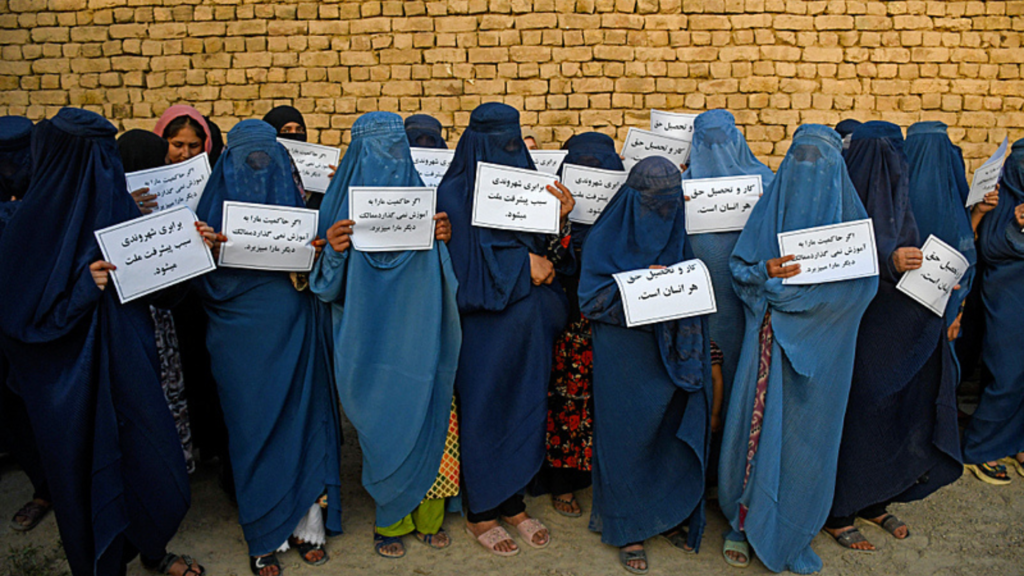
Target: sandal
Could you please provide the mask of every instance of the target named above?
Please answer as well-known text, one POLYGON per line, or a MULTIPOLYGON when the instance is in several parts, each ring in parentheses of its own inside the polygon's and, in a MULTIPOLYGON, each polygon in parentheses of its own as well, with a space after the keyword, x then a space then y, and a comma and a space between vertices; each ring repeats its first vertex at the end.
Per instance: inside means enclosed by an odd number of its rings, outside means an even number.
POLYGON ((994 467, 986 463, 980 464, 966 464, 965 469, 972 472, 979 480, 992 485, 1006 485, 1010 483, 1010 479, 1006 472, 1005 466, 1001 464, 994 467))
POLYGON ((374 550, 379 556, 390 559, 396 559, 404 557, 406 553, 401 537, 385 536, 375 532, 374 537, 374 550), (383 548, 396 543, 403 546, 400 554, 390 555, 383 552, 383 548))
POLYGON ((579 518, 583 514, 576 499, 574 494, 570 494, 570 498, 568 500, 552 495, 552 506, 556 512, 564 516, 572 518, 579 518), (569 509, 569 512, 559 507, 560 504, 569 509))
POLYGON ((678 529, 660 534, 660 536, 666 539, 675 547, 687 553, 693 554, 696 551, 688 546, 688 534, 686 530, 682 529, 678 529))
POLYGON ((494 554, 503 557, 508 557, 513 556, 519 553, 521 549, 518 547, 511 551, 507 552, 498 551, 495 547, 499 543, 507 540, 512 541, 511 535, 501 526, 496 526, 478 536, 474 534, 468 525, 465 528, 467 533, 476 540, 484 547, 494 554))
POLYGON ((647 574, 650 567, 645 549, 626 551, 620 548, 619 553, 619 560, 623 567, 628 571, 634 574, 647 574), (636 561, 639 560, 645 563, 646 567, 641 569, 628 565, 630 561, 636 561))
POLYGON ((853 544, 863 543, 866 542, 870 544, 869 540, 855 527, 851 527, 850 529, 838 534, 833 534, 827 531, 825 532, 833 537, 838 544, 845 548, 861 552, 875 552, 875 550, 869 550, 853 548, 853 544))
POLYGON ((727 540, 724 541, 723 552, 723 557, 728 565, 739 568, 744 568, 750 565, 751 556, 749 543, 744 540, 727 540), (727 552, 733 552, 741 554, 746 559, 743 561, 735 560, 728 555, 727 552))
POLYGON ((449 547, 451 544, 451 538, 442 526, 436 534, 427 534, 417 531, 414 532, 416 539, 436 550, 440 550, 449 547), (436 535, 444 534, 448 539, 446 544, 442 545, 435 544, 433 540, 436 535))
POLYGON ((262 569, 269 567, 277 567, 279 576, 283 574, 283 570, 278 559, 274 553, 268 554, 270 555, 257 557, 250 556, 250 569, 255 576, 260 576, 262 569))
POLYGON ((39 504, 33 500, 27 503, 15 514, 10 523, 11 528, 17 531, 26 532, 31 530, 37 526, 46 516, 52 509, 52 505, 45 505, 39 504), (29 520, 29 524, 23 524, 17 521, 17 517, 23 517, 29 520))
MULTIPOLYGON (((532 548, 543 549, 551 543, 550 532, 544 524, 535 518, 528 518, 513 526, 532 548), (541 544, 536 544, 532 538, 542 530, 548 530, 548 535, 546 540, 541 544)), ((509 520, 505 519, 506 523, 509 520)))
POLYGON ((170 574, 170 568, 180 560, 186 565, 186 569, 181 576, 204 576, 206 573, 205 568, 199 565, 188 555, 179 555, 171 553, 167 553, 157 564, 151 565, 142 558, 141 561, 144 567, 151 571, 161 574, 170 574))
POLYGON ((311 566, 320 566, 324 564, 329 560, 329 556, 325 549, 323 544, 314 544, 305 541, 299 542, 297 538, 290 536, 288 541, 290 546, 296 548, 304 562, 311 566), (314 561, 309 559, 307 555, 314 551, 319 551, 323 552, 323 556, 318 560, 314 561))
POLYGON ((903 538, 896 536, 896 530, 902 527, 906 527, 905 523, 898 519, 895 515, 887 513, 882 518, 880 522, 877 522, 871 519, 861 518, 866 522, 876 526, 884 530, 889 533, 898 540, 902 540, 910 536, 909 528, 903 538))
POLYGON ((1001 460, 1014 468, 1020 476, 1024 476, 1024 463, 1019 460, 1014 456, 1010 456, 1001 460))

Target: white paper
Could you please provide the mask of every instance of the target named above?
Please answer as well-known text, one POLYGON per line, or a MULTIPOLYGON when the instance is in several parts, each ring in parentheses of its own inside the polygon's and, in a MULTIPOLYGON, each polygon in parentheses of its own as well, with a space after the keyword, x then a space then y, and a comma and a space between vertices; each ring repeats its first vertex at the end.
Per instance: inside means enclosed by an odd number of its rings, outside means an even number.
POLYGON ((473 207, 472 225, 477 226, 527 232, 555 234, 559 233, 560 201, 545 188, 557 181, 553 175, 526 169, 515 168, 479 161, 477 168, 473 207))
POLYGON ((921 249, 924 257, 922 267, 918 269, 906 271, 895 287, 939 316, 944 316, 947 303, 952 293, 953 287, 957 285, 968 269, 969 263, 963 255, 933 235, 929 235, 921 249))
POLYGON ((730 177, 686 180, 682 182, 684 195, 691 199, 685 202, 686 218, 686 229, 688 234, 699 234, 742 230, 748 219, 762 192, 761 174, 730 177))
POLYGON ((349 216, 356 224, 350 237, 354 248, 362 252, 417 250, 429 250, 433 248, 435 223, 436 187, 350 187, 349 192, 349 216))
POLYGON ((230 201, 224 201, 221 233, 227 237, 227 241, 221 245, 218 265, 226 267, 278 271, 288 271, 303 272, 311 270, 314 262, 315 250, 311 243, 316 236, 318 224, 318 210, 230 201))
POLYGON ((698 114, 680 113, 668 112, 652 109, 650 113, 650 131, 664 134, 688 141, 692 140, 694 129, 694 123, 698 114))
POLYGON ((549 174, 556 175, 558 170, 568 153, 568 150, 529 150, 531 156, 536 167, 537 171, 549 174))
POLYGON ((438 186, 450 165, 456 151, 447 149, 437 149, 412 147, 411 154, 414 165, 426 187, 434 187, 438 186))
POLYGON ((631 327, 713 313, 717 311, 716 303, 710 275, 702 260, 692 259, 661 269, 642 269, 614 274, 614 278, 619 288, 628 327, 631 327))
POLYGON ((659 133, 630 127, 622 151, 624 165, 627 172, 639 161, 650 156, 662 156, 669 159, 677 166, 685 163, 689 155, 690 143, 691 142, 659 133))
POLYGON ((801 272, 793 277, 784 279, 783 284, 800 285, 825 283, 879 275, 873 223, 870 219, 854 221, 777 234, 781 256, 796 255, 795 259, 785 265, 801 264, 801 272))
POLYGON ((1003 141, 995 153, 980 167, 975 171, 967 201, 965 206, 970 207, 982 201, 987 193, 994 190, 999 180, 1006 157, 1008 146, 1008 138, 1004 137, 1003 141))
POLYGON ((561 182, 570 190, 576 203, 568 217, 570 221, 589 225, 593 224, 611 199, 618 191, 628 177, 628 173, 623 171, 614 171, 571 164, 566 164, 563 169, 561 182))
POLYGON ((144 188, 149 188, 149 193, 157 195, 158 206, 153 211, 158 212, 183 205, 195 212, 208 180, 211 170, 207 154, 204 152, 186 161, 165 166, 126 174, 127 187, 129 192, 144 188))
POLYGON ((282 144, 288 151, 299 172, 305 191, 325 193, 330 183, 331 166, 338 166, 340 157, 340 149, 332 147, 282 138, 278 138, 278 142, 282 144))
POLYGON ((95 236, 105 260, 118 268, 110 273, 120 301, 124 303, 198 276, 216 269, 212 255, 195 226, 197 219, 194 213, 186 206, 179 206, 118 224, 95 232, 95 236))

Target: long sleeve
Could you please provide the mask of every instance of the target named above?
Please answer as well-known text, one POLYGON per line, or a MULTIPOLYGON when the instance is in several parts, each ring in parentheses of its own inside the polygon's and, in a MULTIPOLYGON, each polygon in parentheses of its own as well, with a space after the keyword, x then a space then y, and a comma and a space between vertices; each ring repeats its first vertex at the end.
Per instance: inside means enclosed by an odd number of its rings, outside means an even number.
POLYGON ((329 245, 324 248, 309 277, 310 288, 322 302, 343 304, 347 277, 347 266, 352 247, 340 254, 329 245))

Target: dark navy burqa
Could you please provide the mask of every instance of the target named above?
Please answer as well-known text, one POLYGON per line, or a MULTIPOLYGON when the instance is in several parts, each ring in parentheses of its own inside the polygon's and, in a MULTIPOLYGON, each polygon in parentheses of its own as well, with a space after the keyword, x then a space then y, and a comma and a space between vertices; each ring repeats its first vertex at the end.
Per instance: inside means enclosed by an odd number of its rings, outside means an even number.
POLYGON ((148 307, 139 301, 121 305, 112 286, 100 292, 87 267, 102 257, 92 232, 141 215, 126 189, 125 176, 114 139, 116 128, 96 113, 65 107, 52 120, 39 122, 32 136, 33 173, 28 194, 0 240, 0 344, 12 365, 11 387, 24 398, 39 445, 61 535, 72 572, 77 576, 121 574, 124 552, 137 548, 147 557, 160 558, 189 506, 189 486, 180 442, 160 386, 158 361, 148 307))
POLYGON ((447 144, 442 135, 442 126, 440 122, 431 116, 422 114, 418 114, 407 117, 404 122, 404 126, 410 147, 442 149, 448 149, 447 144))
POLYGON ((583 252, 579 292, 581 311, 591 321, 594 353, 593 384, 595 415, 593 470, 594 502, 590 528, 601 532, 603 542, 617 546, 643 541, 689 520, 688 545, 698 549, 704 526, 704 469, 710 436, 710 409, 713 396, 707 318, 690 318, 627 329, 621 298, 613 274, 658 265, 669 266, 693 257, 687 243, 680 171, 672 162, 657 156, 640 161, 592 227, 583 252))
MULTIPOLYGON (((276 272, 222 268, 196 279, 208 316, 207 344, 229 434, 229 448, 239 508, 239 518, 252 556, 271 553, 286 541, 315 500, 326 490, 329 504, 326 526, 329 531, 340 532, 339 424, 329 357, 330 338, 326 310, 310 291, 297 292, 287 272, 276 272)), ((196 211, 200 219, 220 229, 223 202, 228 200, 288 207, 303 207, 302 198, 293 178, 290 158, 270 124, 257 120, 244 120, 228 133, 230 143, 215 167, 196 211)))
POLYGON ((981 296, 984 307, 986 328, 983 343, 982 359, 994 378, 985 389, 964 436, 963 456, 965 462, 977 464, 1024 452, 1024 356, 1021 352, 1021 344, 1024 340, 1024 292, 1021 288, 1024 283, 1024 235, 1014 216, 1015 208, 1024 202, 1024 139, 1014 143, 1000 182, 999 205, 986 215, 979 227, 980 258, 985 265, 981 296))
POLYGON ((32 121, 24 117, 14 116, 2 116, 0 120, 0 203, 8 202, 13 198, 21 198, 27 190, 31 171, 30 140, 33 127, 32 121))
POLYGON ((957 374, 943 319, 895 288, 901 275, 895 270, 892 255, 900 247, 919 247, 921 243, 908 196, 910 172, 900 128, 891 122, 867 122, 855 130, 845 157, 849 175, 874 225, 880 272, 878 291, 860 322, 851 388, 839 456, 832 516, 849 517, 870 506, 892 500, 904 502, 921 499, 957 479, 961 475, 955 391, 957 374))
POLYGON ((566 299, 558 284, 535 286, 531 282, 529 254, 545 255, 550 238, 541 234, 523 233, 471 226, 471 216, 477 163, 481 161, 534 170, 534 164, 522 140, 518 111, 501 103, 487 103, 473 111, 468 128, 459 141, 452 163, 438 188, 438 210, 448 213, 454 233, 448 247, 459 286, 457 299, 462 321, 463 338, 455 387, 459 395, 462 460, 465 493, 470 510, 477 513, 489 511, 526 487, 544 462, 548 383, 550 375, 554 340, 567 321, 566 299))

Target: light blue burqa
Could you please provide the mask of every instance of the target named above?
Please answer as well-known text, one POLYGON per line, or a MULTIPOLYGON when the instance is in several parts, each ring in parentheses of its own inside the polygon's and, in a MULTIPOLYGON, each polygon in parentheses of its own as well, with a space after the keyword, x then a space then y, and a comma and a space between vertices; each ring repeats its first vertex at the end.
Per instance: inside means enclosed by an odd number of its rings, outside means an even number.
MULTIPOLYGON (((413 511, 422 500, 436 478, 444 452, 462 333, 456 301, 457 283, 445 244, 437 241, 431 250, 391 252, 360 252, 351 247, 340 254, 327 245, 310 278, 312 290, 324 301, 330 303, 334 338, 334 365, 341 406, 357 430, 363 454, 362 482, 377 504, 377 526, 391 526, 413 511)), ((350 218, 348 202, 350 187, 420 187, 424 185, 414 167, 402 118, 391 112, 373 112, 360 117, 352 127, 353 139, 328 189, 320 211, 321 238, 333 223, 350 218)), ((354 217, 356 230, 362 224, 354 217)))

